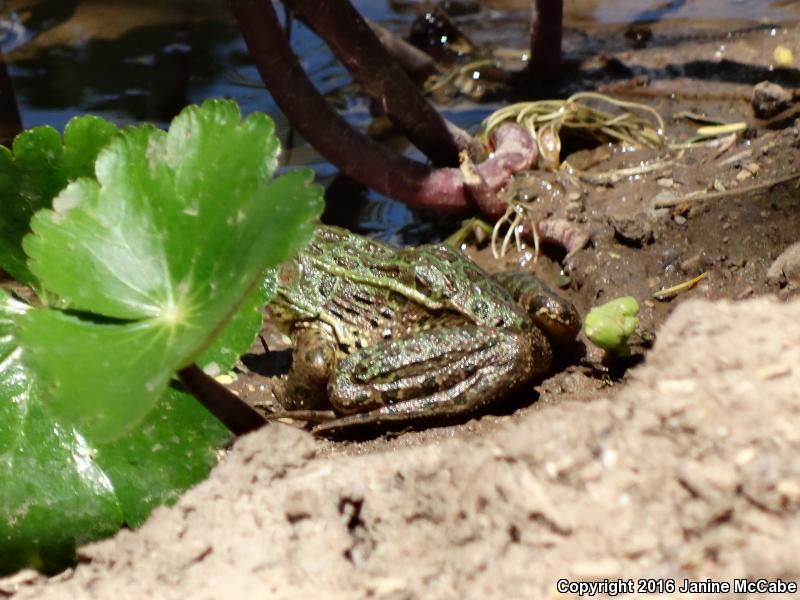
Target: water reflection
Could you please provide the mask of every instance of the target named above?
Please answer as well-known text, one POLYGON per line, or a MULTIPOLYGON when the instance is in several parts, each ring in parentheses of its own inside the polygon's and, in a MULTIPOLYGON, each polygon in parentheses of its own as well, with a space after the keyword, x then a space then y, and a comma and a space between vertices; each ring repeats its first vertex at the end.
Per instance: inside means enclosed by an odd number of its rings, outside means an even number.
POLYGON ((175 22, 137 26, 120 32, 113 37, 92 34, 95 23, 80 20, 75 13, 75 3, 59 1, 38 3, 25 22, 27 28, 36 33, 31 42, 8 56, 18 101, 22 107, 23 124, 27 127, 45 122, 61 128, 71 115, 83 112, 94 112, 119 122, 149 120, 166 123, 191 100, 190 88, 202 92, 225 68, 214 55, 217 47, 237 39, 237 31, 230 20, 186 18, 175 22))
MULTIPOLYGON (((5 54, 13 93, 0 68, 0 137, 7 137, 20 127, 49 124, 61 129, 70 117, 85 112, 97 113, 120 124, 149 120, 164 126, 184 105, 211 97, 235 98, 245 113, 257 110, 268 112, 275 118, 279 136, 293 147, 287 155, 292 164, 310 164, 329 182, 336 171, 297 136, 293 136, 271 98, 262 87, 226 3, 217 0, 12 0, 3 3, 0 13, 0 50, 5 54)), ((706 18, 719 19, 797 18, 797 3, 731 0, 576 0, 567 3, 566 19, 580 41, 586 23, 629 23, 637 20, 706 18)), ((292 44, 312 79, 352 124, 365 129, 372 119, 368 101, 355 91, 345 70, 334 60, 322 42, 299 23, 292 24, 292 44)), ((524 9, 529 0, 484 0, 481 12, 468 11, 455 19, 474 32, 479 43, 501 38, 503 45, 525 47, 526 14, 502 11, 524 9)), ((352 213, 356 197, 362 198, 356 219, 363 228, 381 231, 384 237, 394 237, 398 231, 414 229, 412 214, 404 207, 344 186, 347 192, 340 197, 352 213)), ((407 32, 420 3, 413 0, 397 1, 358 0, 354 3, 363 14, 394 31, 407 32), (397 13, 392 6, 403 6, 397 13)), ((464 102, 444 108, 445 117, 464 127, 473 126, 498 106, 464 102)))

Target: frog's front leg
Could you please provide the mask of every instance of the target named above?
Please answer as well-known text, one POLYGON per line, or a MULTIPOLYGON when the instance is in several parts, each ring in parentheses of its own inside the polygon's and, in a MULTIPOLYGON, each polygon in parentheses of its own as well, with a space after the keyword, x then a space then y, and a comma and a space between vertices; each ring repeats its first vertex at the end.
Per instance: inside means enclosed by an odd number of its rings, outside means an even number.
POLYGON ((292 331, 291 337, 294 349, 291 369, 282 385, 279 402, 285 411, 275 416, 289 416, 290 411, 298 414, 302 412, 321 411, 331 408, 327 401, 327 388, 336 360, 336 350, 337 346, 333 332, 323 325, 299 327, 292 331))
POLYGON ((408 422, 465 414, 495 402, 547 370, 551 362, 551 350, 542 333, 535 328, 521 332, 466 325, 419 331, 405 338, 386 341, 352 353, 337 364, 328 387, 328 398, 336 410, 345 416, 324 423, 312 429, 316 433, 338 430, 357 425, 408 422))

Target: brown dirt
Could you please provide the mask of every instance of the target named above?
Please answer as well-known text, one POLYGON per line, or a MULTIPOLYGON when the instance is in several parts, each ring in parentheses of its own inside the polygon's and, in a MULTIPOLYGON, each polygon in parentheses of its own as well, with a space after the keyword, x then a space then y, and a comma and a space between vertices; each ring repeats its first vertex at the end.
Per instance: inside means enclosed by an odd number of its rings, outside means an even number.
MULTIPOLYGON (((80 549, 80 566, 50 580, 28 571, 0 580, 0 594, 18 598, 293 598, 306 596, 344 598, 556 597, 556 579, 586 580, 654 578, 731 581, 736 577, 800 580, 800 472, 796 458, 800 449, 800 255, 796 248, 777 258, 800 238, 797 179, 770 185, 800 170, 800 130, 792 124, 794 107, 770 121, 756 119, 748 101, 754 77, 769 73, 774 50, 778 43, 799 54, 800 30, 753 30, 725 39, 724 57, 714 36, 680 40, 654 27, 654 43, 646 51, 606 53, 586 61, 584 73, 618 62, 662 76, 613 85, 616 94, 653 104, 668 118, 671 131, 686 132, 694 126, 675 116, 681 109, 749 123, 752 132, 729 146, 683 152, 622 152, 612 146, 574 152, 568 160, 574 168, 596 172, 668 160, 661 171, 604 183, 580 173, 549 175, 553 194, 541 194, 539 182, 521 177, 515 184, 537 199, 537 218, 566 217, 592 233, 592 245, 561 263, 553 247, 532 268, 552 283, 569 282, 564 292, 582 310, 617 296, 632 294, 642 301, 641 330, 657 337, 653 348, 640 336, 634 349, 640 366, 606 370, 594 354, 565 356, 560 371, 534 387, 517 403, 465 423, 355 442, 320 441, 299 430, 278 423, 239 440, 209 479, 185 495, 174 508, 160 508, 142 528, 80 549), (707 271, 706 280, 668 303, 652 300, 651 293, 707 271)), ((269 378, 281 366, 253 354, 235 387, 249 401, 268 401, 269 378)), ((525 253, 494 263, 484 249, 470 254, 493 270, 520 261, 525 253)), ((775 76, 791 83, 794 70, 778 68, 775 76)))
POLYGON ((240 440, 208 480, 186 494, 174 508, 160 508, 142 528, 81 549, 82 565, 53 581, 18 578, 17 599, 136 597, 140 598, 305 597, 356 598, 551 597, 558 577, 576 580, 659 578, 730 581, 737 577, 800 579, 800 471, 795 459, 800 449, 800 302, 783 303, 761 298, 737 303, 694 301, 683 303, 661 329, 658 343, 621 393, 587 402, 562 402, 495 424, 479 433, 409 445, 401 438, 386 442, 380 451, 333 453, 305 432, 277 423, 240 440))

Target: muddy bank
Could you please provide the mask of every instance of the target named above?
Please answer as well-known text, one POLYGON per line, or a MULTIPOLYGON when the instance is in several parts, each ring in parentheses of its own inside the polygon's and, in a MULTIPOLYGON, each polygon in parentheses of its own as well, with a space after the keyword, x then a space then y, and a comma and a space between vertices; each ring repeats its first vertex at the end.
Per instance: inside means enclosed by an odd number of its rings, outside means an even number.
MULTIPOLYGON (((631 383, 616 396, 587 403, 561 402, 504 422, 483 436, 450 438, 405 448, 398 439, 382 452, 333 456, 308 434, 277 424, 240 440, 212 476, 169 509, 159 509, 142 529, 81 549, 82 565, 51 582, 16 576, 19 591, 13 598, 59 598, 156 597, 160 598, 295 597, 305 594, 347 598, 549 597, 558 578, 585 579, 654 577, 731 580, 735 577, 800 578, 800 470, 795 459, 800 449, 800 303, 761 298, 738 303, 687 301, 668 319, 644 365, 633 371, 631 383)), ((15 587, 12 577, 1 584, 6 593, 15 587)))
MULTIPOLYGON (((239 441, 211 477, 170 509, 159 509, 142 529, 80 549, 81 565, 49 581, 29 571, 0 580, 0 595, 18 598, 107 598, 334 597, 347 598, 556 597, 554 581, 651 577, 731 580, 735 577, 799 579, 800 473, 796 459, 800 443, 798 258, 775 261, 798 237, 797 173, 800 169, 799 104, 768 120, 756 119, 749 101, 753 83, 769 77, 791 89, 798 87, 797 69, 773 64, 778 49, 800 55, 798 29, 753 27, 731 35, 726 31, 674 33, 669 25, 653 27, 648 47, 634 53, 621 25, 567 44, 576 62, 585 55, 574 89, 605 85, 605 91, 656 106, 677 138, 684 139, 698 124, 680 114, 688 112, 724 122, 745 121, 747 133, 727 143, 686 152, 635 151, 609 146, 568 150, 574 173, 541 174, 516 182, 523 193, 535 197, 544 180, 556 193, 536 199, 535 219, 564 218, 591 233, 590 247, 567 259, 551 246, 533 268, 585 311, 613 297, 631 293, 642 301, 641 331, 657 338, 643 365, 623 375, 602 372, 581 356, 565 357, 560 371, 526 392, 521 404, 492 408, 496 413, 461 424, 355 443, 320 440, 278 423, 239 441), (707 278, 671 302, 654 301, 652 293, 706 272, 707 278), (663 167, 620 178, 597 177, 618 170, 663 163, 663 167), (749 298, 770 292, 789 302, 749 298)), ((242 372, 237 390, 250 401, 261 401, 271 370, 242 372)), ((521 255, 512 252, 505 263, 489 260, 486 247, 471 254, 491 270, 517 265, 521 255)))

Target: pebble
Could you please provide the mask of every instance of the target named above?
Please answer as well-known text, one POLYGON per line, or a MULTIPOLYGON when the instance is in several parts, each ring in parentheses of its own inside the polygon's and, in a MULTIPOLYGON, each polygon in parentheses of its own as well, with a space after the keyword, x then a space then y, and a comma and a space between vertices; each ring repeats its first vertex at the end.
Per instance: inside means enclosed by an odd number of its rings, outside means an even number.
POLYGON ((786 284, 791 287, 800 286, 800 242, 796 242, 784 250, 774 261, 767 271, 766 276, 768 282, 772 284, 786 284))
POLYGON ((792 100, 792 95, 789 91, 777 84, 766 81, 762 81, 754 86, 751 100, 751 104, 757 116, 762 119, 771 117, 776 115, 788 107, 792 100))

